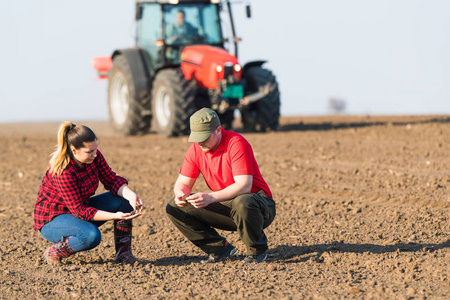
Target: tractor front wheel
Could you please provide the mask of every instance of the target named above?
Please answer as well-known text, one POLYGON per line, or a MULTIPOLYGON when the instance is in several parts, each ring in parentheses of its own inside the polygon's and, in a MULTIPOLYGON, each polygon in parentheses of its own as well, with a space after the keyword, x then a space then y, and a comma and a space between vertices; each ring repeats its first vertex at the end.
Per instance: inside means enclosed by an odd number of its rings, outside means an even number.
POLYGON ((152 101, 152 108, 154 127, 158 134, 168 137, 185 135, 189 133, 189 118, 195 111, 195 85, 185 79, 184 75, 180 69, 163 69, 156 76, 153 84, 152 101))
POLYGON ((249 68, 245 73, 244 78, 245 82, 244 87, 244 94, 247 95, 258 92, 259 88, 269 83, 274 87, 266 96, 254 103, 240 109, 244 131, 251 132, 263 132, 273 130, 278 130, 279 126, 280 108, 280 95, 276 79, 272 72, 258 66, 249 68))

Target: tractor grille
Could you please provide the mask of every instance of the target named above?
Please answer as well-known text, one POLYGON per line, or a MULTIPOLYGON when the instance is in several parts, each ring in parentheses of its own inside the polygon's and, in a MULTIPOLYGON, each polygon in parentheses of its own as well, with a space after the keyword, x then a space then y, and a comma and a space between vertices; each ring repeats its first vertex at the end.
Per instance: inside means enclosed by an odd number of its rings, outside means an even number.
POLYGON ((229 77, 233 75, 233 69, 234 65, 231 63, 225 63, 224 68, 224 78, 226 81, 229 77))

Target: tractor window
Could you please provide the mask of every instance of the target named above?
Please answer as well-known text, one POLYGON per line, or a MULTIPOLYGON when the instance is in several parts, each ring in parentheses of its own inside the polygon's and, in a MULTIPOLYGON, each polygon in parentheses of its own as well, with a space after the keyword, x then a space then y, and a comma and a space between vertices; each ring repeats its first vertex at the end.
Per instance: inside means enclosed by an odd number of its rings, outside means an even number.
POLYGON ((210 5, 205 7, 202 11, 203 24, 205 35, 208 39, 207 42, 213 44, 218 44, 222 43, 222 37, 219 16, 216 6, 210 5))
POLYGON ((176 6, 168 5, 164 7, 165 41, 167 45, 209 44, 218 44, 222 42, 218 12, 216 5, 204 4, 190 4, 188 5, 178 5, 176 6))
POLYGON ((146 4, 142 6, 142 16, 137 22, 137 37, 136 41, 137 45, 146 51, 149 56, 151 64, 156 65, 156 61, 158 58, 158 51, 160 48, 156 45, 156 41, 162 39, 162 32, 161 28, 162 20, 162 13, 160 5, 156 4, 146 4))

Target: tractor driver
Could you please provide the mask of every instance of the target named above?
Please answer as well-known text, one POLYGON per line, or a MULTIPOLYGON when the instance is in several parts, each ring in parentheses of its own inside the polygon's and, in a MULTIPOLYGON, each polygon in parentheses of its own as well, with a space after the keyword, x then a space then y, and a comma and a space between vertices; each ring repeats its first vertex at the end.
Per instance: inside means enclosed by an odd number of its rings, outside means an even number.
POLYGON ((200 37, 199 30, 192 25, 188 22, 186 22, 185 18, 186 16, 184 10, 179 10, 176 14, 176 22, 170 25, 167 30, 168 44, 188 43, 199 39, 200 37))

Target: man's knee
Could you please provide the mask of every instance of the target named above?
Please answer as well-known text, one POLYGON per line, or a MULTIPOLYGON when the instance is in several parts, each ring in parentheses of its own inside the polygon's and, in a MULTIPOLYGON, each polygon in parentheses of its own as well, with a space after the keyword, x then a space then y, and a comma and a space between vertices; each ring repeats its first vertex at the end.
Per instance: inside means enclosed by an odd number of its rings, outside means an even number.
POLYGON ((167 203, 166 208, 166 212, 167 212, 172 209, 177 207, 176 203, 175 202, 175 197, 171 198, 167 203))
POLYGON ((272 199, 263 197, 258 194, 244 194, 237 197, 233 200, 232 209, 232 215, 238 215, 243 218, 262 218, 264 221, 264 227, 267 227, 273 220, 276 214, 275 205, 274 201, 272 199))
POLYGON ((167 204, 166 207, 166 214, 170 217, 168 218, 173 217, 178 214, 179 209, 175 202, 175 198, 171 198, 167 204))
POLYGON ((246 215, 250 210, 259 208, 257 201, 252 196, 252 194, 243 194, 238 196, 233 200, 232 209, 233 210, 237 213, 241 215, 246 215))

